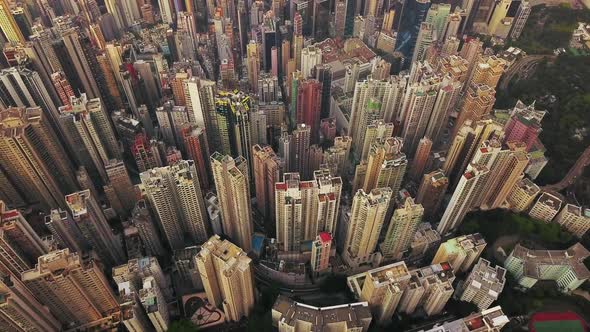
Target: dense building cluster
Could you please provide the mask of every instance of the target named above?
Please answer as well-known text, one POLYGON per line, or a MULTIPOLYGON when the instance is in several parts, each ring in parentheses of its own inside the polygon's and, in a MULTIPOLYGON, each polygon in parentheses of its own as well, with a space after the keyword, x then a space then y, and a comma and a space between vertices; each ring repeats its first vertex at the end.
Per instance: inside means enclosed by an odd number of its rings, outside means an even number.
MULTIPOLYGON (((532 8, 528 1, 469 1, 456 5, 420 0, 218 0, 52 0, 18 1, 0 0, 0 287, 0 331, 167 331, 177 319, 186 318, 205 327, 227 323, 228 328, 242 329, 255 311, 262 289, 280 284, 281 293, 271 310, 273 325, 281 331, 367 331, 370 325, 387 325, 395 314, 430 316, 445 315, 445 307, 452 299, 474 303, 480 311, 464 318, 456 317, 429 331, 499 331, 509 320, 499 307, 491 307, 503 291, 508 271, 525 290, 540 280, 554 280, 562 292, 572 292, 590 277, 582 262, 590 253, 579 243, 563 251, 532 250, 518 244, 507 257, 504 269, 481 257, 487 244, 481 234, 455 234, 469 211, 503 209, 528 214, 541 223, 555 223, 580 239, 590 228, 590 211, 550 188, 533 183, 547 162, 539 136, 545 111, 519 101, 511 109, 495 110, 496 91, 504 76, 525 53, 514 47, 495 52, 474 35, 488 35, 497 46, 520 36, 532 8), (317 285, 335 274, 345 277, 357 303, 313 307, 284 295, 320 291, 317 285)), ((575 35, 578 44, 585 41, 586 27, 581 24, 575 35)))

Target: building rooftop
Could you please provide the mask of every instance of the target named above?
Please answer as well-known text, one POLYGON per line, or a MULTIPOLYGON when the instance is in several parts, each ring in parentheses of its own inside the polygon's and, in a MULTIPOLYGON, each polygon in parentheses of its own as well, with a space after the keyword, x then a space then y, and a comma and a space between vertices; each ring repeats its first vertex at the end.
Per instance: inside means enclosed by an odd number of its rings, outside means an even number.
POLYGON ((531 250, 519 244, 512 251, 511 256, 518 258, 524 261, 523 267, 525 276, 531 277, 537 279, 541 279, 541 275, 548 266, 561 266, 569 268, 574 272, 578 280, 590 278, 590 272, 584 264, 584 260, 590 256, 590 252, 581 243, 577 243, 566 250, 531 250))
POLYGON ((285 296, 279 295, 273 306, 272 310, 280 313, 279 322, 292 326, 298 326, 302 323, 307 323, 312 325, 308 327, 308 331, 314 332, 329 331, 332 324, 345 323, 347 328, 361 327, 368 326, 372 318, 369 307, 367 302, 360 302, 327 307, 316 307, 296 302, 285 296))

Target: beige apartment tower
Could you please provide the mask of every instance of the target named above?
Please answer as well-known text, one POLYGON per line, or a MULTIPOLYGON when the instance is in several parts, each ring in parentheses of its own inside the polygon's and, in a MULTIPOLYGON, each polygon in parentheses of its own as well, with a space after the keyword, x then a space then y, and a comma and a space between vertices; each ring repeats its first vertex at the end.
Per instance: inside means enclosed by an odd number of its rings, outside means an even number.
POLYGON ((485 240, 479 233, 474 233, 476 234, 465 235, 450 239, 440 245, 431 264, 439 264, 445 262, 451 264, 454 273, 464 272, 468 271, 475 262, 480 256, 487 244, 485 240))
POLYGON ((241 156, 235 159, 228 155, 223 155, 217 152, 210 157, 211 163, 211 167, 214 179, 222 217, 224 233, 237 243, 238 246, 247 252, 251 250, 252 234, 251 206, 248 170, 248 161, 241 156))
POLYGON ((393 192, 388 188, 373 189, 369 194, 360 189, 355 195, 353 199, 349 222, 344 245, 344 256, 349 258, 349 260, 365 260, 372 255, 376 248, 380 233, 383 226, 393 192))
POLYGON ((181 160, 170 166, 155 168, 140 174, 144 194, 156 213, 169 244, 174 249, 184 249, 184 232, 188 233, 192 243, 202 243, 207 240, 209 229, 205 205, 194 162, 190 160, 181 160))
POLYGON ((424 213, 424 209, 421 204, 416 204, 412 198, 408 196, 402 206, 395 210, 391 219, 384 241, 380 244, 380 248, 385 260, 399 260, 408 249, 418 226, 421 222, 424 213))
POLYGON ((22 280, 40 302, 49 308, 56 317, 64 326, 69 328, 101 319, 106 317, 118 309, 118 304, 102 266, 93 254, 82 256, 77 253, 70 253, 69 249, 63 249, 38 257, 38 263, 33 270, 25 271, 22 275, 22 280))
POLYGON ((222 241, 218 235, 215 235, 202 245, 201 250, 195 259, 208 299, 215 306, 222 307, 227 319, 231 321, 238 321, 243 317, 247 317, 253 308, 255 300, 254 283, 252 268, 252 261, 242 249, 227 240, 222 241))
POLYGON ((66 153, 59 141, 57 135, 48 121, 46 114, 39 106, 30 108, 9 108, 0 111, 0 157, 0 164, 5 175, 22 196, 28 204, 39 203, 46 208, 65 207, 64 195, 77 189, 73 168, 66 157, 66 153))

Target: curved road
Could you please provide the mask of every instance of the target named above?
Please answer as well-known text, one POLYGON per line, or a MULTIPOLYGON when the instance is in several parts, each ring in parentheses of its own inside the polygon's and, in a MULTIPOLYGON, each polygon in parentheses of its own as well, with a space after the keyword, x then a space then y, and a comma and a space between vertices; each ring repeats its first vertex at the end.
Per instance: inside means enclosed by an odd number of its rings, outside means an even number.
POLYGON ((543 59, 548 58, 551 60, 555 59, 555 56, 551 55, 528 55, 514 62, 504 74, 501 79, 498 88, 505 91, 508 87, 509 82, 513 79, 515 75, 525 72, 529 70, 534 66, 538 65, 543 59))
POLYGON ((583 171, 586 166, 590 165, 590 145, 585 150, 580 156, 575 163, 570 169, 566 175, 562 180, 557 183, 550 185, 548 185, 541 188, 545 191, 560 191, 564 189, 573 184, 576 178, 581 175, 583 171))

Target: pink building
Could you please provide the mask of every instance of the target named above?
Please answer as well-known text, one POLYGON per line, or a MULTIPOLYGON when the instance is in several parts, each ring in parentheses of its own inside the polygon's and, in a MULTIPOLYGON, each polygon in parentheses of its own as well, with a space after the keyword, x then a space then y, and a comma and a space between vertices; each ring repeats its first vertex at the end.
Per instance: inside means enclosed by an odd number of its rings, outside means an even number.
POLYGON ((528 106, 523 103, 518 101, 511 113, 505 127, 505 142, 516 141, 524 142, 527 146, 527 151, 531 151, 531 149, 537 140, 542 129, 541 126, 541 122, 546 112, 544 111, 535 110, 534 103, 528 106))
POLYGON ((332 236, 327 232, 321 232, 316 238, 312 245, 311 265, 314 272, 321 272, 327 270, 329 267, 329 261, 331 249, 332 240, 332 236))

